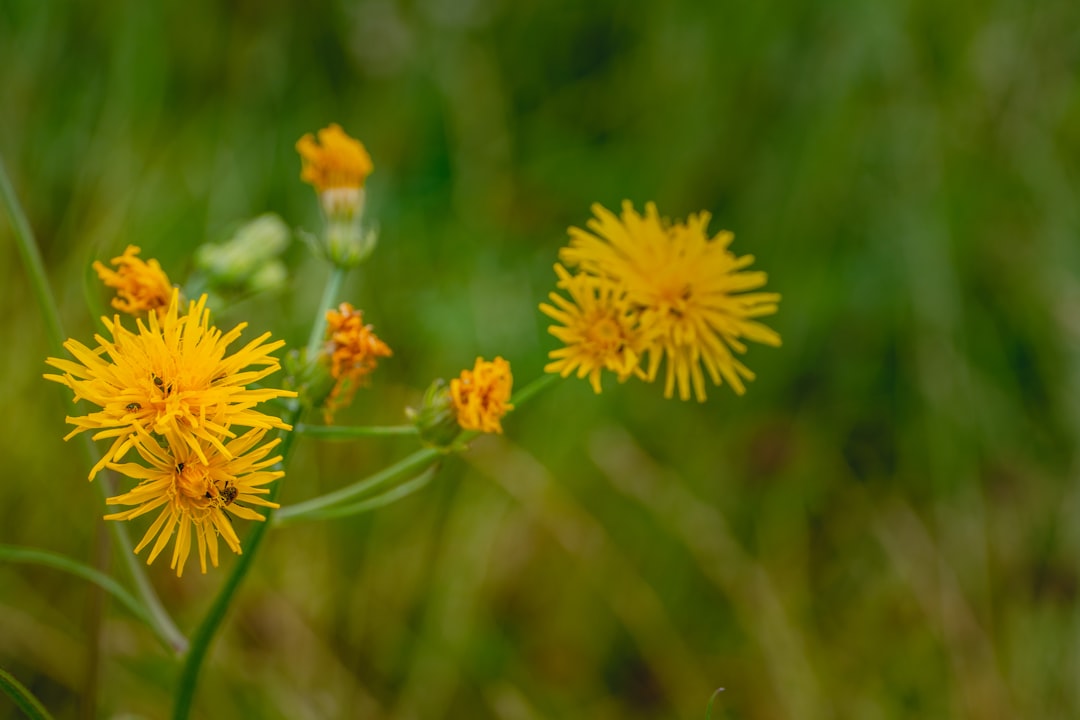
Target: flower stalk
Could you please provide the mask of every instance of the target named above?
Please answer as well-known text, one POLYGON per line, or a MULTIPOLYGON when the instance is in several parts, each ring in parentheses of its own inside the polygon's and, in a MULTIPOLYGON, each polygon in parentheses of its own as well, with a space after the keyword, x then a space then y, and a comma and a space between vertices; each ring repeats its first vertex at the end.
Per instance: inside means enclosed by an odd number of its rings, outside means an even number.
MULTIPOLYGON (((330 493, 293 505, 281 507, 274 515, 273 524, 279 526, 307 519, 322 519, 360 512, 367 508, 351 503, 399 479, 434 465, 448 451, 464 449, 469 441, 481 433, 477 430, 466 430, 459 434, 454 445, 448 448, 434 447, 420 449, 386 469, 330 493)), ((319 439, 342 440, 371 436, 370 430, 394 430, 393 435, 416 434, 416 426, 400 426, 388 428, 358 428, 314 426, 298 424, 293 434, 308 434, 319 439)), ((534 380, 512 396, 510 404, 517 409, 551 385, 559 378, 555 375, 545 374, 534 380)), ((402 488, 415 482, 418 490, 423 483, 417 482, 422 475, 397 487, 402 488)), ((396 499, 395 495, 379 505, 384 505, 396 499)), ((395 491, 390 491, 378 498, 384 498, 395 491)), ((410 494, 414 489, 402 494, 410 494)))
POLYGON ((349 441, 365 437, 376 437, 407 436, 416 435, 418 431, 415 425, 379 426, 336 426, 314 425, 300 423, 294 427, 294 432, 311 437, 315 439, 349 441))
POLYGON ((327 494, 297 504, 282 507, 274 516, 274 525, 282 525, 299 520, 322 517, 330 509, 350 503, 402 477, 413 475, 425 469, 437 461, 444 454, 437 449, 423 448, 392 465, 359 481, 327 494))

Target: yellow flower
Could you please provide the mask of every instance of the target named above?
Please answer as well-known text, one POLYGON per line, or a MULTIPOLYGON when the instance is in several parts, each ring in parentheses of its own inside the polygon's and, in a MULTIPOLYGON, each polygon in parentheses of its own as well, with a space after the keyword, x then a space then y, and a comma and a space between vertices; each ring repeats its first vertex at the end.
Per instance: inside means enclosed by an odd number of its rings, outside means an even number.
POLYGON ((202 573, 207 571, 206 557, 208 551, 212 565, 218 566, 218 535, 234 553, 241 554, 241 546, 228 514, 241 518, 262 521, 264 517, 246 505, 276 508, 277 504, 262 498, 270 492, 265 485, 283 476, 284 472, 267 469, 281 460, 281 456, 265 457, 280 441, 276 439, 259 446, 267 430, 256 429, 230 441, 224 452, 216 445, 197 440, 198 452, 173 432, 166 433, 167 444, 163 445, 140 429, 134 446, 147 465, 135 463, 108 463, 109 468, 141 482, 129 492, 108 499, 106 504, 135 506, 131 509, 104 516, 108 520, 129 520, 159 508, 160 512, 135 549, 136 554, 157 537, 146 563, 151 564, 176 533, 170 567, 180 576, 190 553, 192 536, 196 539, 202 573))
POLYGON ((335 123, 318 131, 318 143, 309 132, 296 142, 296 149, 301 156, 303 165, 301 175, 302 180, 314 186, 317 192, 322 193, 329 189, 342 188, 362 189, 368 175, 373 171, 373 163, 367 151, 361 142, 347 135, 339 125, 335 123))
POLYGON ((95 431, 93 439, 113 438, 112 446, 90 472, 91 479, 110 461, 120 461, 140 432, 163 436, 171 433, 187 444, 203 462, 208 462, 203 449, 208 443, 227 458, 232 457, 222 439, 235 436, 228 427, 292 429, 280 419, 253 409, 259 403, 276 398, 296 396, 296 392, 267 388, 247 388, 280 368, 277 360, 269 354, 284 345, 283 341, 267 342, 267 332, 230 355, 227 347, 239 337, 247 323, 241 323, 226 334, 209 325, 209 311, 205 308, 206 296, 189 304, 187 315, 179 315, 179 295, 175 290, 167 311, 160 319, 152 312, 145 323, 139 318, 135 334, 122 326, 118 318, 101 318, 112 339, 95 336, 98 346, 94 350, 71 338, 63 345, 76 360, 48 358, 46 362, 64 374, 47 374, 43 377, 64 384, 74 392, 75 400, 84 400, 101 409, 83 416, 65 418, 74 427, 65 440, 83 431, 95 431))
POLYGON ((634 374, 643 376, 639 363, 647 337, 638 326, 638 317, 627 302, 625 293, 611 280, 582 273, 572 277, 561 265, 555 264, 555 270, 559 278, 558 287, 569 292, 570 300, 555 292, 548 294, 554 305, 541 304, 539 309, 563 326, 549 326, 548 331, 565 344, 548 355, 553 360, 544 367, 545 372, 558 373, 565 378, 576 370, 579 378, 587 377, 595 392, 601 393, 601 373, 604 369, 614 372, 621 383, 634 374))
POLYGON ((572 227, 570 245, 559 253, 563 262, 595 277, 607 279, 624 287, 629 306, 640 315, 639 324, 649 335, 647 380, 654 381, 662 360, 666 359, 665 397, 671 397, 677 385, 680 398, 687 401, 692 391, 699 402, 705 399, 705 371, 716 386, 726 380, 737 394, 745 392, 744 380, 752 380, 755 375, 732 354, 747 352, 743 339, 775 346, 782 344, 779 334, 754 319, 777 312, 780 294, 751 291, 766 285, 765 272, 744 270, 754 261, 752 256, 736 257, 728 248, 734 236, 726 230, 709 239, 706 230, 710 217, 705 211, 673 225, 661 220, 653 203, 647 203, 645 216, 639 215, 627 200, 620 218, 597 204, 592 207, 596 217, 587 224, 593 233, 572 227))
POLYGON ((152 259, 147 262, 138 257, 141 248, 130 244, 121 256, 113 258, 110 262, 117 270, 111 270, 99 261, 93 262, 93 267, 104 284, 116 290, 116 297, 110 302, 115 309, 134 315, 152 310, 161 313, 167 308, 173 293, 173 287, 157 260, 152 259))
POLYGON ((363 324, 362 312, 353 308, 350 303, 342 303, 337 310, 328 310, 326 314, 327 324, 327 341, 324 352, 330 358, 332 378, 336 381, 324 408, 324 418, 328 424, 331 420, 334 412, 350 403, 358 387, 377 366, 378 358, 392 356, 392 350, 372 332, 372 326, 363 324))
POLYGON ((509 363, 500 356, 489 362, 477 357, 472 371, 464 370, 459 377, 450 381, 450 394, 457 416, 458 423, 464 430, 475 430, 487 433, 503 433, 500 420, 513 406, 508 403, 512 387, 512 376, 509 363))
POLYGON ((362 223, 365 199, 364 185, 367 177, 373 170, 372 161, 362 143, 350 137, 336 123, 318 132, 318 144, 310 133, 305 135, 295 144, 302 160, 301 179, 315 187, 327 224, 317 246, 325 258, 341 268, 351 268, 363 261, 374 249, 377 243, 377 233, 370 229, 365 230, 362 223))

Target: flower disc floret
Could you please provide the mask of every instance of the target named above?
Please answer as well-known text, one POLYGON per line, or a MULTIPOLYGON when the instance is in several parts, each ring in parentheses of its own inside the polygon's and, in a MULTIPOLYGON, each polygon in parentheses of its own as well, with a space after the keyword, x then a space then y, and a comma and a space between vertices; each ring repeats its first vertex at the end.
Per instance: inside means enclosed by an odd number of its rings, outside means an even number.
POLYGON ((226 333, 210 325, 205 296, 189 304, 186 315, 179 315, 179 294, 175 290, 168 310, 160 320, 155 313, 137 321, 136 333, 123 327, 118 317, 102 319, 111 339, 96 334, 97 347, 92 349, 71 338, 63 345, 75 359, 49 358, 46 362, 64 374, 46 374, 45 378, 64 384, 74 392, 75 400, 84 400, 100 409, 83 416, 65 418, 74 428, 65 439, 84 431, 94 431, 93 439, 112 439, 112 446, 90 472, 91 480, 107 463, 121 460, 139 433, 161 436, 172 435, 184 442, 205 462, 204 449, 209 444, 226 457, 231 455, 224 440, 235 436, 229 427, 292 429, 281 419, 254 409, 258 404, 276 398, 296 396, 295 392, 269 388, 248 387, 279 369, 278 361, 271 355, 284 341, 267 342, 271 334, 265 333, 231 354, 227 347, 238 339, 247 323, 241 323, 226 333))

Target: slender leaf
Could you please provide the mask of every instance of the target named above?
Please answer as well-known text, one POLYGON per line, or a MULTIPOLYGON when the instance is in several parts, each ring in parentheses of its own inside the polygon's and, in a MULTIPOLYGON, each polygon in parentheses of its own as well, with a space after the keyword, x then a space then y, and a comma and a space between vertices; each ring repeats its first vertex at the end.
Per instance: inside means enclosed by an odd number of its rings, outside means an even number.
POLYGON ((39 700, 23 685, 8 672, 0 668, 0 689, 10 697, 18 708, 29 718, 33 720, 52 720, 53 716, 47 711, 39 700))
MULTIPOLYGON (((44 550, 7 545, 0 545, 0 561, 37 564, 66 572, 95 584, 108 592, 137 618, 145 623, 152 629, 158 631, 157 626, 152 615, 144 605, 114 579, 96 569, 58 553, 44 550)), ((158 634, 165 646, 173 649, 167 638, 158 634)))
POLYGON ((299 520, 330 519, 360 514, 386 506, 406 497, 420 490, 428 484, 438 471, 439 466, 435 465, 406 482, 386 492, 350 505, 338 505, 300 515, 295 515, 288 519, 293 522, 299 520))
POLYGON ((363 497, 403 476, 407 476, 434 463, 442 454, 439 450, 424 448, 386 468, 357 482, 333 492, 293 505, 283 507, 274 514, 274 521, 278 524, 321 513, 334 506, 341 506, 363 497))
POLYGON ((724 690, 724 688, 717 688, 714 692, 710 698, 707 708, 706 720, 711 720, 712 714, 713 705, 716 699, 724 690))

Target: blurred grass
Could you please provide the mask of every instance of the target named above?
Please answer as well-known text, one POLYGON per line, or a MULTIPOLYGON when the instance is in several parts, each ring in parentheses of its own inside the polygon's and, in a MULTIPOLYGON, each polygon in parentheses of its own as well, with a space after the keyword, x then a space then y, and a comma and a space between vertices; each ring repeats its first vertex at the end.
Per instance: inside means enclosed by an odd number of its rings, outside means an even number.
MULTIPOLYGON (((368 205, 381 227, 381 247, 346 289, 395 352, 343 420, 393 424, 433 377, 451 375, 480 355, 508 357, 521 384, 538 375, 552 343, 539 312, 567 226, 586 222, 591 202, 654 201, 671 217, 708 209, 785 297, 774 324, 785 347, 752 349, 747 363, 760 375, 742 399, 719 387, 704 406, 662 400, 657 387, 629 383, 595 398, 584 383, 565 382, 506 422, 505 438, 481 441, 425 491, 367 517, 273 532, 214 652, 196 706, 205 717, 701 718, 716 686, 715 718, 1067 717, 1080 715, 1080 503, 1075 452, 1080 423, 1079 261, 1080 7, 1068 2, 812 4, 499 2, 495 0, 286 4, 7 1, 0 8, 0 147, 39 238, 69 333, 85 339, 95 325, 82 296, 87 264, 138 243, 180 282, 199 242, 223 240, 239 220, 275 210, 294 226, 318 228, 315 198, 299 181, 294 139, 334 120, 365 141, 375 160, 368 205)), ((1 300, 10 310, 0 320, 0 439, 7 480, 0 487, 0 540, 89 557, 101 504, 64 432, 65 407, 40 378, 48 344, 6 225, 0 222, 1 300)), ((88 657, 87 586, 44 569, 0 566, 0 664, 39 694, 57 717, 163 716, 177 671, 146 631, 113 607, 103 629, 100 706, 79 708, 88 657)), ((344 444, 301 443, 281 498, 291 502, 343 484, 411 450, 408 439, 344 444)), ((294 246, 290 291, 222 309, 221 325, 245 320, 300 345, 326 273, 294 246)), ((205 610, 222 574, 174 579, 160 562, 151 574, 186 628, 205 610)))

